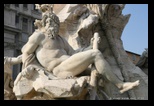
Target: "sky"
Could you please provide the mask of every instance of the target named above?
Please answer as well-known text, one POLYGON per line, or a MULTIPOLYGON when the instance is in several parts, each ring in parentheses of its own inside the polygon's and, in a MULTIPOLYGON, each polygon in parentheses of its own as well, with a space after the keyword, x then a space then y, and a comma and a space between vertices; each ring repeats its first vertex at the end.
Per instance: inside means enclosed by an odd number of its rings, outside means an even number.
POLYGON ((122 12, 123 15, 130 14, 131 14, 131 16, 128 22, 123 31, 122 36, 121 38, 123 42, 123 46, 125 50, 141 55, 144 50, 145 52, 145 48, 148 48, 148 4, 126 4, 125 7, 122 12))

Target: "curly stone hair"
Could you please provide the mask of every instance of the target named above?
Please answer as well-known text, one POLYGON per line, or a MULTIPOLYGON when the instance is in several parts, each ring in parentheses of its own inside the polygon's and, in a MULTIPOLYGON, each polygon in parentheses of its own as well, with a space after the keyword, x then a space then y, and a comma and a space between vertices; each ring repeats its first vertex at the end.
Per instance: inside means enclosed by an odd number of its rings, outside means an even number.
POLYGON ((46 19, 50 18, 51 20, 51 21, 55 22, 58 27, 60 26, 60 23, 58 15, 57 17, 56 14, 52 13, 49 13, 45 14, 42 18, 42 26, 44 26, 45 28, 46 23, 46 19))

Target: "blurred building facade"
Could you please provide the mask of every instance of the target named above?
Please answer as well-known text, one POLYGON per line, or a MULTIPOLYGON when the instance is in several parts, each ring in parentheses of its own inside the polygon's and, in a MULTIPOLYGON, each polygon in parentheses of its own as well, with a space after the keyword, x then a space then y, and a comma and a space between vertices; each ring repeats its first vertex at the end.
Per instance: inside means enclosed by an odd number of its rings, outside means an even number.
POLYGON ((139 60, 141 55, 133 52, 129 51, 126 50, 126 52, 131 61, 136 65, 139 60))
MULTIPOLYGON (((41 12, 35 9, 35 5, 33 4, 4 4, 4 56, 13 57, 15 57, 21 54, 21 49, 23 45, 27 42, 28 38, 32 33, 35 29, 34 24, 35 19, 41 19, 42 14, 41 13, 41 12)), ((21 67, 21 65, 15 65, 14 67, 13 65, 13 70, 17 70, 13 72, 13 80, 16 76, 18 72, 19 74, 21 67)))

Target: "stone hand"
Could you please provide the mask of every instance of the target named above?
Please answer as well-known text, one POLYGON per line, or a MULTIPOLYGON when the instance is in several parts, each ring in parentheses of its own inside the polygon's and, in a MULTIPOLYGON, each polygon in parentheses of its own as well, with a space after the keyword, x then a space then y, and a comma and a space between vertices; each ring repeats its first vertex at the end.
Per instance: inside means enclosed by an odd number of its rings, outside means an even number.
POLYGON ((22 76, 23 76, 29 79, 30 78, 32 77, 34 70, 35 70, 33 66, 29 66, 22 71, 22 76))
POLYGON ((101 40, 99 34, 97 32, 94 34, 93 41, 93 49, 98 49, 99 46, 97 45, 99 44, 101 40))

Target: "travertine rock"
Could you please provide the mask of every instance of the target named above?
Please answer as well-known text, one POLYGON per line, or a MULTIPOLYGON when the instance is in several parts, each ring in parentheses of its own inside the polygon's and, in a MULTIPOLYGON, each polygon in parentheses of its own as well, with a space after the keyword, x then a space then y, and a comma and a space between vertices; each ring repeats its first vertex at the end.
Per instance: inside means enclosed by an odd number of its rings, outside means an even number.
POLYGON ((24 46, 22 49, 22 61, 23 65, 21 73, 20 72, 15 81, 13 90, 18 100, 53 100, 57 99, 72 100, 98 100, 127 99, 148 99, 148 76, 142 72, 142 70, 134 65, 129 59, 125 51, 121 40, 121 36, 122 32, 130 17, 130 15, 121 15, 122 11, 125 5, 123 4, 67 4, 62 6, 54 15, 54 4, 37 4, 37 8, 42 11, 42 20, 36 20, 35 24, 38 28, 29 38, 28 42, 24 46))
POLYGON ((30 99, 35 98, 33 97, 37 95, 34 95, 29 97, 29 98, 27 97, 28 93, 33 92, 39 92, 48 95, 48 97, 45 97, 50 100, 50 99, 63 98, 74 97, 80 95, 80 94, 85 87, 87 86, 87 82, 88 78, 87 76, 79 77, 81 78, 65 79, 48 79, 50 78, 46 76, 43 71, 35 71, 33 74, 35 75, 30 79, 28 79, 24 77, 21 78, 19 82, 15 85, 13 89, 15 94, 16 94, 18 100, 19 99, 30 99))
POLYGON ((18 58, 14 57, 4 57, 4 100, 15 100, 16 99, 15 94, 14 95, 12 88, 13 90, 14 83, 13 85, 12 74, 12 68, 11 70, 12 66, 13 65, 21 63, 21 56, 16 57, 18 58))

